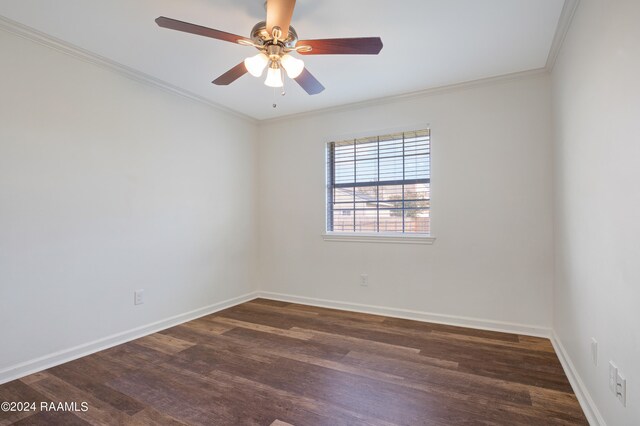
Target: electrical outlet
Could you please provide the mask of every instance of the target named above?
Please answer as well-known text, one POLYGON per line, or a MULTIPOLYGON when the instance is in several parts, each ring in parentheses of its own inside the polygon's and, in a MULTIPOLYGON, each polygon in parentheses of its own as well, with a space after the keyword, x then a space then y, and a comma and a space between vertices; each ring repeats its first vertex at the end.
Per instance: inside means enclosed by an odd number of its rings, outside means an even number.
POLYGON ((623 406, 626 406, 626 379, 620 375, 619 371, 617 371, 616 382, 616 395, 618 399, 619 399, 623 406))
POLYGON ((369 282, 369 279, 368 274, 361 274, 360 277, 360 285, 365 287, 368 286, 369 282))
POLYGON ((626 407, 626 379, 621 375, 617 366, 610 360, 609 367, 609 387, 612 392, 620 401, 626 407))
POLYGON ((138 290, 137 289, 134 293, 134 305, 140 305, 144 303, 144 290, 142 289, 138 290))
POLYGON ((591 342, 591 352, 592 360, 594 365, 597 366, 598 362, 598 343, 596 339, 592 337, 591 342))

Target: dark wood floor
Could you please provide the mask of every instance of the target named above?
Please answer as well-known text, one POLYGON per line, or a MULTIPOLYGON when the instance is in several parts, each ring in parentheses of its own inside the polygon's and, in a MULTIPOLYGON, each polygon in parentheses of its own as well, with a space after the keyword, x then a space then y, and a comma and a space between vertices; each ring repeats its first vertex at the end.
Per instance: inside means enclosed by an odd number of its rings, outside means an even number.
POLYGON ((426 323, 258 299, 0 386, 0 401, 47 402, 77 402, 80 410, 75 412, 42 411, 17 413, 0 412, 0 424, 84 424, 105 425, 109 424, 294 425, 391 425, 451 425, 470 424, 519 425, 588 424, 582 412, 549 341, 545 339, 426 323), (82 412, 80 402, 88 403, 88 410, 82 412))

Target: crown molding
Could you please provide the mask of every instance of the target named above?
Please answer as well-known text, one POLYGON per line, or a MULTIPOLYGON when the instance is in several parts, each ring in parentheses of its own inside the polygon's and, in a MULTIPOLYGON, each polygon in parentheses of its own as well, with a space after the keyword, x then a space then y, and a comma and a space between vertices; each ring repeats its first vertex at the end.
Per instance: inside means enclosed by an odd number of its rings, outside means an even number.
POLYGON ((480 79, 472 80, 465 82, 431 88, 408 93, 335 106, 307 111, 268 119, 259 120, 260 125, 280 122, 285 120, 296 119, 334 112, 384 105, 406 100, 471 88, 493 85, 508 81, 528 78, 542 74, 547 74, 551 73, 570 27, 574 15, 581 0, 565 0, 545 66, 540 68, 480 79))
POLYGON ((407 93, 317 109, 265 119, 258 119, 229 108, 167 82, 76 46, 4 17, 0 15, 0 28, 21 37, 35 42, 82 60, 113 71, 134 80, 176 95, 190 99, 220 111, 242 119, 253 124, 266 124, 330 113, 390 104, 433 95, 498 84, 509 81, 529 78, 550 73, 553 69, 580 0, 565 0, 558 24, 545 66, 541 68, 435 87, 407 93))
POLYGON ((312 110, 268 119, 259 120, 259 125, 275 123, 282 121, 344 111, 364 108, 374 106, 381 106, 409 100, 468 89, 495 85, 505 83, 511 81, 538 77, 542 75, 549 75, 547 67, 518 72, 447 85, 440 86, 427 89, 358 102, 345 104, 319 109, 312 110))
POLYGON ((550 72, 552 71, 565 40, 567 34, 570 28, 573 17, 581 0, 565 0, 563 7, 549 53, 545 68, 550 72))
POLYGON ((247 121, 253 124, 257 124, 259 120, 209 100, 203 97, 162 80, 119 63, 44 33, 0 15, 0 30, 4 30, 20 37, 37 43, 73 57, 109 70, 136 81, 147 85, 200 103, 219 111, 247 121))

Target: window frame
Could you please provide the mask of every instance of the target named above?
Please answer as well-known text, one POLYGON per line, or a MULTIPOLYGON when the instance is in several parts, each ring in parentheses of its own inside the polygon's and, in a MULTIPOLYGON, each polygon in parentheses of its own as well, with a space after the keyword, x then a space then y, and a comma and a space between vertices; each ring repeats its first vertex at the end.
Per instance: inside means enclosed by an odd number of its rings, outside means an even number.
MULTIPOLYGON (((423 124, 414 126, 376 131, 364 133, 338 136, 330 138, 324 142, 325 174, 324 188, 325 210, 324 232, 322 234, 323 241, 336 242, 371 242, 417 244, 433 244, 437 238, 433 235, 432 206, 431 185, 432 130, 429 124, 423 124), (331 143, 353 139, 372 138, 386 136, 398 133, 410 133, 429 130, 429 160, 430 166, 428 182, 430 187, 429 202, 429 229, 430 233, 396 232, 391 231, 387 232, 382 231, 370 232, 351 232, 329 231, 332 209, 330 194, 331 181, 330 173, 335 173, 335 159, 330 159, 331 143)), ((413 179, 401 179, 405 182, 413 179)))

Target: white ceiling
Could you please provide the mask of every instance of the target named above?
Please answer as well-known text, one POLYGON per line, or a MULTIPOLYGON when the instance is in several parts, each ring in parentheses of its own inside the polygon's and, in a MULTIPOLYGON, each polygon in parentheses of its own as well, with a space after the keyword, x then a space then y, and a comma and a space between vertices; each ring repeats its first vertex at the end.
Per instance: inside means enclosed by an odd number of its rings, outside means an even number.
POLYGON ((264 119, 423 90, 441 86, 545 67, 565 0, 298 0, 292 23, 301 39, 370 36, 380 36, 385 44, 379 56, 320 55, 303 57, 307 67, 327 89, 319 95, 309 96, 295 82, 287 80, 287 96, 274 96, 273 89, 263 86, 263 80, 246 75, 228 87, 214 86, 210 81, 256 52, 252 48, 156 27, 154 19, 161 15, 247 36, 255 23, 264 19, 264 0, 1 0, 0 15, 66 42, 156 78, 220 105, 257 119, 264 119), (279 106, 272 109, 274 98, 279 106))

